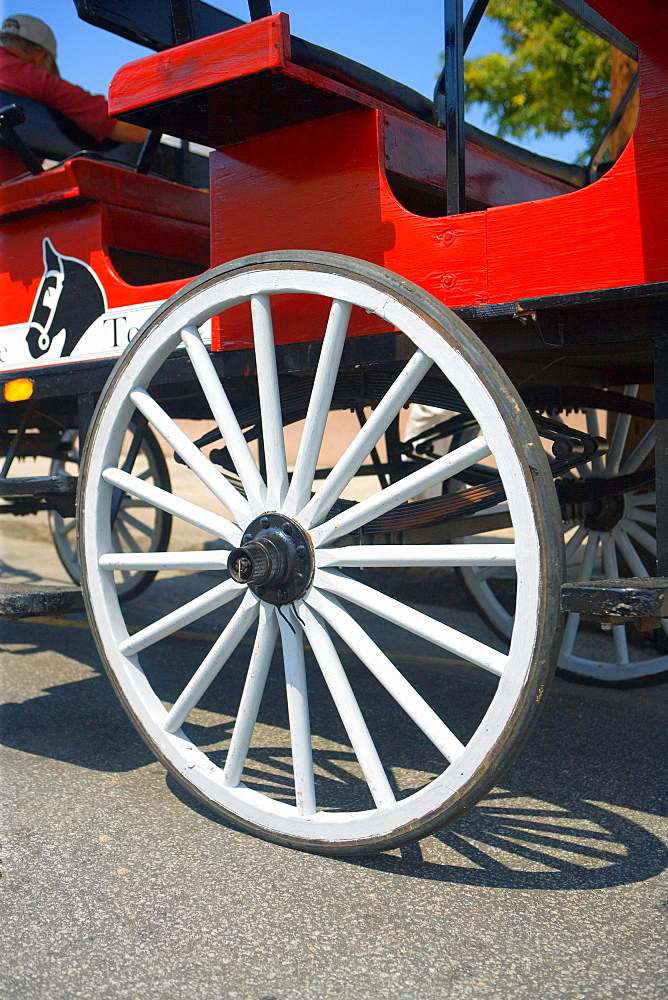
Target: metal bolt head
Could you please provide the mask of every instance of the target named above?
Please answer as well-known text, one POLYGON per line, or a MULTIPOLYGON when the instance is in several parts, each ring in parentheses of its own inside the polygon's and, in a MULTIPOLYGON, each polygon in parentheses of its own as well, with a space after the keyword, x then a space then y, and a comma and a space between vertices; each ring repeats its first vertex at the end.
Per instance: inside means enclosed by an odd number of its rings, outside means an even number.
POLYGON ((265 516, 260 519, 260 523, 262 527, 266 528, 268 527, 270 523, 269 518, 265 516))
POLYGON ((299 572, 295 574, 295 581, 301 584, 304 580, 304 574, 299 572))
POLYGON ((284 522, 282 526, 283 531, 288 535, 292 534, 292 529, 293 531, 292 525, 288 522, 284 522))
POLYGON ((304 559, 306 555, 306 549, 304 545, 298 545, 296 551, 297 555, 300 559, 304 559))

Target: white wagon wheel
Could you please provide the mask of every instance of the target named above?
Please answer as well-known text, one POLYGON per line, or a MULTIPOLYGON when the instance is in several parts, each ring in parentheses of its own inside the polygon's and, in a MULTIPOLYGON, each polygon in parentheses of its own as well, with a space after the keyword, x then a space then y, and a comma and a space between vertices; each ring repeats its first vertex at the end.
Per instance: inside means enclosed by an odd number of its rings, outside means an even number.
MULTIPOLYGON (((566 563, 566 578, 569 582, 651 576, 656 555, 656 496, 653 490, 641 487, 629 490, 604 502, 599 511, 564 523, 566 563)), ((595 682, 602 685, 629 686, 659 682, 668 670, 668 620, 663 619, 657 634, 640 633, 630 624, 602 628, 582 621, 577 613, 568 613, 558 660, 558 672, 568 678, 595 682)), ((462 567, 461 577, 488 622, 505 638, 511 637, 514 620, 514 573, 512 568, 462 567)), ((634 474, 646 463, 653 464, 655 429, 652 423, 631 451, 626 448, 631 422, 630 413, 618 413, 610 439, 608 451, 578 468, 578 477, 610 479, 634 474)), ((588 432, 593 436, 605 436, 606 428, 601 426, 597 409, 585 409, 588 432)), ((625 386, 624 394, 633 398, 639 386, 625 386)))
MULTIPOLYGON (((333 254, 294 252, 260 254, 224 265, 193 281, 162 306, 125 351, 100 401, 90 434, 80 481, 81 534, 80 553, 87 610, 100 652, 119 696, 140 733, 169 770, 200 799, 235 824, 264 838, 324 854, 362 854, 416 840, 457 817, 491 788, 531 730, 546 692, 560 619, 558 608, 562 543, 552 479, 535 430, 502 371, 466 325, 424 291, 374 265, 333 254), (507 654, 346 574, 346 567, 446 567, 498 558, 498 547, 427 544, 358 544, 360 528, 491 452, 504 482, 516 531, 515 547, 503 554, 518 570, 518 626, 507 654), (444 373, 475 414, 485 436, 367 498, 332 509, 370 451, 431 369, 444 373), (358 429, 326 479, 313 481, 321 443, 352 312, 374 314, 403 336, 405 362, 362 429, 358 429), (291 293, 301 314, 310 295, 330 311, 293 475, 288 475, 272 322, 272 297, 291 293), (205 321, 242 303, 252 319, 266 474, 263 479, 199 332, 205 321), (182 343, 234 462, 243 493, 184 435, 147 389, 157 371, 182 343), (208 531, 223 549, 132 556, 113 553, 108 510, 116 486, 208 531), (229 564, 233 575, 130 634, 111 579, 113 569, 223 570, 229 564), (188 465, 212 501, 205 506, 152 487, 117 469, 120 441, 135 406, 188 465), (370 634, 371 618, 392 622, 411 643, 428 642, 432 656, 454 659, 465 676, 452 686, 447 709, 433 710, 434 691, 419 691, 406 675, 399 651, 370 634), (213 611, 220 618, 220 634, 191 676, 170 692, 164 688, 164 671, 150 668, 158 643, 213 611), (285 749, 279 777, 274 757, 262 784, 257 775, 267 757, 267 716, 279 714, 283 698, 285 749), (489 678, 490 695, 475 721, 465 715, 472 707, 458 689, 482 678, 489 678), (335 782, 324 782, 322 757, 344 742, 350 750, 335 782), (392 754, 400 729, 410 733, 410 781, 392 754), (371 707, 360 696, 359 670, 379 683, 371 707), (380 733, 374 711, 386 697, 393 731, 380 733), (321 732, 320 699, 329 698, 332 732, 321 732), (283 695, 263 699, 263 689, 284 673, 283 695), (219 717, 214 743, 201 721, 219 717), (240 663, 245 677, 234 695, 233 676, 240 663), (291 789, 284 787, 287 760, 291 789)), ((431 679, 439 693, 446 680, 438 674, 431 679)))
MULTIPOLYGON (((171 516, 164 511, 127 494, 117 495, 112 536, 115 551, 143 552, 164 550, 168 546, 171 527, 171 516)), ((155 435, 146 427, 141 434, 138 451, 132 462, 132 473, 146 482, 170 491, 170 481, 166 462, 155 435)), ((49 523, 53 542, 62 565, 76 584, 82 583, 76 543, 76 517, 63 517, 57 510, 50 510, 49 523)), ((80 459, 77 429, 71 429, 63 434, 62 445, 68 449, 66 455, 54 459, 51 464, 50 476, 78 475, 80 459)), ((125 600, 136 597, 148 587, 156 575, 156 571, 138 570, 122 570, 114 574, 119 595, 125 600)), ((137 422, 131 421, 121 452, 120 467, 128 466, 127 457, 137 431, 137 422)))

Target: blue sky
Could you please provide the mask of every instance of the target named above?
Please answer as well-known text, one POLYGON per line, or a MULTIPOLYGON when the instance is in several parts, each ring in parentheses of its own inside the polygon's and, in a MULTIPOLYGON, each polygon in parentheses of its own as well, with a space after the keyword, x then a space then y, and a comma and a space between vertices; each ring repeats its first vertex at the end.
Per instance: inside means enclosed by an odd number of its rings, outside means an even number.
MULTIPOLYGON (((347 55, 431 97, 443 47, 443 0, 273 0, 272 9, 283 10, 290 15, 291 29, 294 34, 347 55)), ((25 13, 40 17, 52 27, 58 40, 60 72, 63 76, 93 92, 106 94, 115 70, 124 63, 148 54, 149 50, 79 20, 72 0, 0 0, 3 17, 13 13, 25 13)), ((582 145, 578 138, 562 140, 545 138, 537 141, 523 141, 523 145, 549 156, 567 160, 575 159, 582 145)), ((483 19, 467 54, 474 57, 500 48, 499 34, 495 26, 483 19)), ((247 0, 207 0, 212 4, 244 20, 248 19, 247 0)), ((482 113, 471 112, 466 116, 474 124, 493 132, 493 126, 484 123, 482 113)))

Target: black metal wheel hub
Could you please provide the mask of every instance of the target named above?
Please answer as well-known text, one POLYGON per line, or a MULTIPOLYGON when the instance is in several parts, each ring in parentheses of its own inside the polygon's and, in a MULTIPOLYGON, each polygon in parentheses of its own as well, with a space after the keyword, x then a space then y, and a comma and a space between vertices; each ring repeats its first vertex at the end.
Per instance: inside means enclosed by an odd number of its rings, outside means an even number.
POLYGON ((315 562, 312 544, 308 535, 297 522, 279 513, 265 513, 249 524, 242 538, 242 547, 232 550, 228 559, 228 570, 235 581, 246 584, 262 600, 277 606, 289 604, 302 597, 310 586, 315 568, 315 562))
POLYGON ((597 502, 594 509, 589 511, 583 522, 585 527, 591 530, 602 532, 610 532, 623 517, 625 512, 625 502, 623 494, 617 496, 605 497, 597 502))

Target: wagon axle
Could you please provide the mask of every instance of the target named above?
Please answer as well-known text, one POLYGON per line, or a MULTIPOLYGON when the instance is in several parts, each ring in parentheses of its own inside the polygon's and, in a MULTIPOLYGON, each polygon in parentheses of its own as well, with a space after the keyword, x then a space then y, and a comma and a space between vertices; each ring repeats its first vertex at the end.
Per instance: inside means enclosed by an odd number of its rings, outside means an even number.
POLYGON ((243 546, 232 550, 228 559, 228 569, 235 582, 246 584, 258 596, 268 603, 276 605, 289 604, 302 597, 310 585, 314 571, 314 562, 311 543, 307 534, 296 521, 276 513, 267 513, 254 520, 247 528, 243 536, 243 546))

